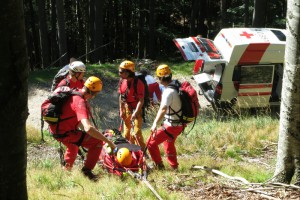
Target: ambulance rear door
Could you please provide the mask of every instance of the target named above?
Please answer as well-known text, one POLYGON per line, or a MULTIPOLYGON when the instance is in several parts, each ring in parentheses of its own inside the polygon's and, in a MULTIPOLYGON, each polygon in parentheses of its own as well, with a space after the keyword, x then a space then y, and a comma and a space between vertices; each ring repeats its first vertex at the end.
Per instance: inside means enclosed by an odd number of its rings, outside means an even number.
POLYGON ((185 61, 197 60, 200 56, 201 57, 203 53, 200 48, 198 44, 199 43, 196 37, 191 37, 187 38, 179 38, 172 40, 180 51, 185 61))
POLYGON ((246 108, 255 107, 265 107, 269 105, 269 102, 272 91, 272 86, 274 74, 274 65, 247 65, 243 66, 240 66, 240 76, 239 80, 237 102, 239 107, 248 107, 246 108))

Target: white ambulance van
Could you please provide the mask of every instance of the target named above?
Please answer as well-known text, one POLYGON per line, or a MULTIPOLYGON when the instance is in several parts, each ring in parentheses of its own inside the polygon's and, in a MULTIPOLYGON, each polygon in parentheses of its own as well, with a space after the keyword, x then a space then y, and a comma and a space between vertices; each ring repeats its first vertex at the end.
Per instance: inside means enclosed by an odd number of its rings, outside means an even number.
POLYGON ((228 28, 220 31, 213 41, 205 38, 196 37, 182 38, 174 39, 174 42, 180 51, 185 60, 195 60, 194 70, 193 68, 194 78, 205 97, 212 105, 216 109, 225 109, 238 107, 241 108, 267 107, 272 105, 279 106, 281 95, 283 68, 286 38, 286 31, 281 29, 263 28, 228 28))

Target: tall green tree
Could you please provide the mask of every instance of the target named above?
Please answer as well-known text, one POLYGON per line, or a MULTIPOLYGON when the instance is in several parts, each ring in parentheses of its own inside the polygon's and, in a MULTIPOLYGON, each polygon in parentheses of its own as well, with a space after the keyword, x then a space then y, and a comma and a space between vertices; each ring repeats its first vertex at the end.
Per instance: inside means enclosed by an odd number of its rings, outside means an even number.
POLYGON ((0 152, 0 199, 16 199, 20 200, 27 199, 26 174, 27 161, 26 146, 26 120, 28 116, 28 109, 27 105, 28 93, 28 60, 25 35, 25 30, 23 6, 22 0, 3 0, 0 9, 0 46, 1 72, 4 74, 0 80, 0 94, 1 98, 0 103, 2 107, 0 110, 0 144, 2 148, 0 152))
POLYGON ((279 135, 277 159, 276 169, 274 175, 273 181, 289 184, 295 175, 295 184, 300 186, 300 111, 300 40, 300 0, 288 0, 287 13, 287 20, 286 24, 287 30, 287 35, 285 55, 285 62, 283 80, 282 97, 281 101, 280 122, 279 135))

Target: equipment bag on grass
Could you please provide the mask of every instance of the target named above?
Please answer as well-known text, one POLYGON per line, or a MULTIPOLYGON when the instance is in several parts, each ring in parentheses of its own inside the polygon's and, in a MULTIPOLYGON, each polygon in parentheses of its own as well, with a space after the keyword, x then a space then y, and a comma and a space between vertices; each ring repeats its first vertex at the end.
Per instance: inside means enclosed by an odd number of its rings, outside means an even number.
POLYGON ((185 81, 181 83, 177 80, 173 80, 168 86, 170 88, 176 89, 178 93, 181 100, 182 106, 180 110, 178 111, 174 111, 171 107, 170 109, 179 117, 179 122, 183 124, 186 124, 192 122, 195 124, 196 119, 199 112, 200 105, 198 99, 196 90, 193 87, 189 82, 185 81), (180 116, 179 113, 181 110, 182 112, 180 116))
POLYGON ((109 144, 104 144, 102 151, 99 157, 99 158, 102 163, 102 165, 103 169, 110 173, 117 175, 121 177, 125 174, 130 170, 133 172, 139 173, 140 175, 144 175, 147 171, 147 167, 146 162, 144 158, 144 152, 142 151, 140 146, 134 144, 130 144, 123 136, 122 138, 121 132, 116 129, 106 129, 104 133, 104 136, 113 141, 116 145, 116 149, 118 149, 127 148, 130 152, 132 159, 131 163, 126 167, 120 164, 117 160, 117 156, 111 149, 108 145, 109 144))

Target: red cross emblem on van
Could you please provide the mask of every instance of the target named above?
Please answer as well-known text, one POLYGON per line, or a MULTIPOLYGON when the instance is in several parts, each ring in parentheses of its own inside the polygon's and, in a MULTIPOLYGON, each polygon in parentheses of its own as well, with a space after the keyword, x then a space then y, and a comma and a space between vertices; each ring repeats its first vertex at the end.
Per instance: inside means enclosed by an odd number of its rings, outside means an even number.
POLYGON ((248 39, 252 38, 250 37, 254 35, 252 34, 250 34, 244 31, 245 32, 241 32, 243 33, 239 35, 242 36, 244 36, 248 39))

